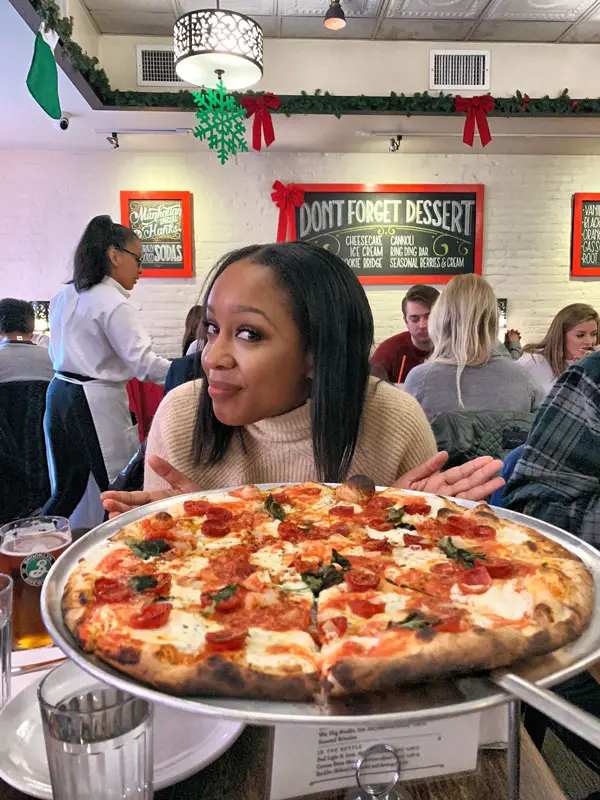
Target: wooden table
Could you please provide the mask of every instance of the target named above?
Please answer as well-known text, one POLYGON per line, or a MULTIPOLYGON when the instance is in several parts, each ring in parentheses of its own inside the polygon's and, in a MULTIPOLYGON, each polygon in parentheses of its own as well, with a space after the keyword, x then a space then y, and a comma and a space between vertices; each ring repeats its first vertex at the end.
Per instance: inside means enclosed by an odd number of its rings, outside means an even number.
MULTIPOLYGON (((201 772, 169 788, 155 793, 155 800, 267 800, 267 778, 272 728, 249 726, 231 748, 213 764, 201 772)), ((506 800, 506 751, 484 750, 480 754, 477 773, 460 777, 431 779, 403 784, 415 800, 506 800)), ((566 800, 547 765, 523 728, 521 732, 521 800, 566 800)), ((17 791, 0 780, 0 800, 27 800, 27 796, 17 791)), ((310 796, 316 800, 343 800, 345 790, 310 796)))

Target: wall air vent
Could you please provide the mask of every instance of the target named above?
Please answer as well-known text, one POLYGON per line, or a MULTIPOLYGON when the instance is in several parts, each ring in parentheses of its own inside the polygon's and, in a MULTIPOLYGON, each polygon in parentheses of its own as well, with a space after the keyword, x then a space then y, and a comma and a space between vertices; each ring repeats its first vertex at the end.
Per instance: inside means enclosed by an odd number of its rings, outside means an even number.
POLYGON ((431 50, 430 55, 430 89, 443 91, 472 90, 489 90, 490 56, 490 51, 468 50, 463 51, 459 50, 431 50))
POLYGON ((175 71, 173 45, 137 45, 137 86, 183 86, 188 85, 179 78, 175 71))

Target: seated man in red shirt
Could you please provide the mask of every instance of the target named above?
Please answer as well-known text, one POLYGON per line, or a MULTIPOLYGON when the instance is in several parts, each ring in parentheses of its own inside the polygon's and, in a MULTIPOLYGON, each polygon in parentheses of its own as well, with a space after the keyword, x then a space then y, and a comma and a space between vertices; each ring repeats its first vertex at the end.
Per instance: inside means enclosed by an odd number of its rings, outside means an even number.
POLYGON ((438 289, 425 285, 415 285, 410 288, 402 302, 402 312, 408 330, 383 341, 377 348, 371 359, 371 374, 394 383, 403 383, 411 369, 421 364, 429 357, 433 348, 428 331, 428 322, 430 311, 439 296, 438 289))

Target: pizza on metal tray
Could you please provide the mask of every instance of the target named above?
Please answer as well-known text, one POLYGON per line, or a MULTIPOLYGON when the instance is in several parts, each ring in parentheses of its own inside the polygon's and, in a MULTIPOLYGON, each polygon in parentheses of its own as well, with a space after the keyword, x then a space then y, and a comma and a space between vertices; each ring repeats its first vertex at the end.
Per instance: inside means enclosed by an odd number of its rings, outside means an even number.
POLYGON ((128 525, 77 563, 68 579, 63 596, 64 620, 80 646, 118 669, 161 690, 183 695, 220 695, 288 700, 307 699, 322 692, 338 695, 391 689, 403 683, 502 666, 532 655, 547 653, 578 637, 590 620, 593 604, 593 579, 584 564, 566 549, 528 528, 500 518, 484 503, 469 511, 440 496, 412 494, 393 488, 377 491, 370 480, 358 476, 337 487, 308 483, 264 491, 252 485, 183 502, 175 498, 169 511, 157 512, 128 525))

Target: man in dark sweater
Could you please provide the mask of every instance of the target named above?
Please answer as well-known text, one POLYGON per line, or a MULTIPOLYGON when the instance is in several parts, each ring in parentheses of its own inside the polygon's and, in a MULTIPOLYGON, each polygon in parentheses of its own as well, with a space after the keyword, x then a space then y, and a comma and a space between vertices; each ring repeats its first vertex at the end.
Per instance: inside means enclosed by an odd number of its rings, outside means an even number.
POLYGON ((402 302, 402 311, 407 331, 391 337, 380 344, 371 358, 371 374, 394 383, 403 383, 410 370, 424 362, 432 352, 432 345, 428 331, 428 321, 431 310, 439 296, 439 292, 435 288, 425 285, 415 285, 409 289, 402 302))

